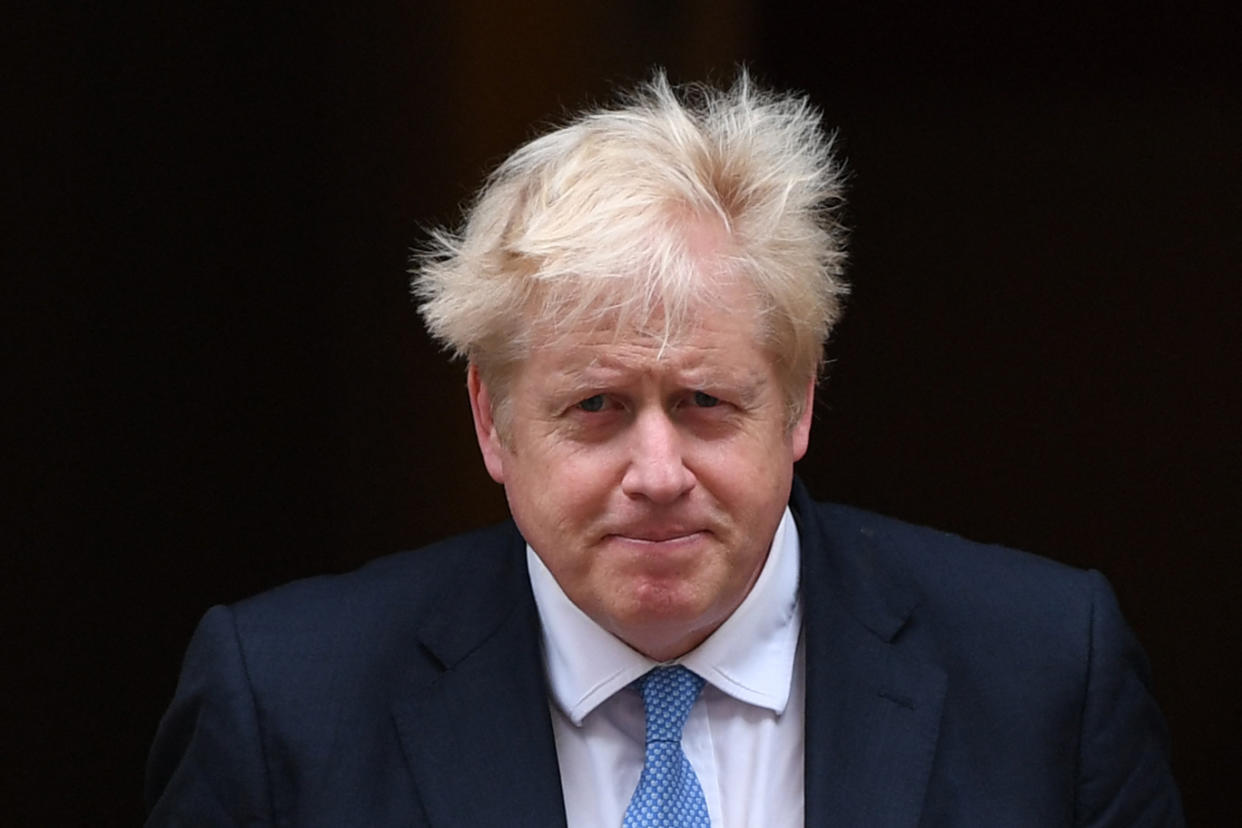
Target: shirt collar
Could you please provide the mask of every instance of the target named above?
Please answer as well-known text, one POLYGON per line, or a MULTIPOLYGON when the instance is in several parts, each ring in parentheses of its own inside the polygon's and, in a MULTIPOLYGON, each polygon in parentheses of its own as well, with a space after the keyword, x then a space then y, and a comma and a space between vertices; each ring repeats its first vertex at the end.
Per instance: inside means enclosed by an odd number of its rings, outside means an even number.
MULTIPOLYGON (((759 577, 742 603, 706 641, 676 661, 694 671, 719 690, 743 702, 783 712, 788 701, 801 620, 798 586, 800 549, 796 525, 786 507, 759 577)), ((553 699, 575 726, 604 701, 658 664, 600 627, 569 599, 534 550, 527 545, 528 571, 541 620, 545 669, 553 699)))

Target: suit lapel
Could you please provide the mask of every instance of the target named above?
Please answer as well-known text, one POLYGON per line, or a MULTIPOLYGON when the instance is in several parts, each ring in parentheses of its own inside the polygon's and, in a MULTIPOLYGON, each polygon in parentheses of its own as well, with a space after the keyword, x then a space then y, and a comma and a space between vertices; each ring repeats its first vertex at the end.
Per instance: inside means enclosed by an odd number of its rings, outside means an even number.
POLYGON ((429 823, 436 826, 485 825, 528 826, 565 826, 563 800, 540 652, 538 618, 521 554, 510 554, 498 587, 490 592, 476 583, 448 593, 438 622, 424 631, 424 643, 446 668, 437 677, 413 681, 393 710, 395 725, 429 823))
POLYGON ((872 545, 883 541, 869 536, 855 521, 821 516, 799 483, 793 501, 802 545, 806 662, 806 824, 906 828, 917 827, 935 752, 946 679, 941 668, 918 660, 903 651, 897 636, 919 599, 893 575, 878 568, 872 545))
POLYGON ((911 828, 918 825, 937 738, 945 683, 943 671, 903 659, 892 647, 850 626, 852 619, 837 617, 838 629, 807 630, 806 782, 806 825, 867 826, 871 828, 911 828))

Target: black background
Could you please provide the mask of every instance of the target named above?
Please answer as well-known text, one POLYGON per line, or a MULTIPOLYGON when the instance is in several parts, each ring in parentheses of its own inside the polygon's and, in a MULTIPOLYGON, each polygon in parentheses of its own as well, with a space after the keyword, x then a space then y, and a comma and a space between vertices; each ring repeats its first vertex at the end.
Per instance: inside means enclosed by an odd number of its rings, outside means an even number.
POLYGON ((5 223, 10 290, 3 304, 12 364, 6 466, 15 484, 13 547, 5 562, 5 802, 6 824, 127 825, 141 821, 142 765, 191 631, 204 609, 309 573, 332 571, 504 516, 503 493, 485 476, 473 442, 461 367, 448 364, 424 335, 407 293, 407 256, 431 224, 450 223, 487 170, 542 125, 664 65, 675 80, 728 79, 740 60, 771 86, 805 89, 837 128, 851 172, 852 298, 834 341, 809 455, 798 469, 817 494, 1105 571, 1149 652, 1174 741, 1173 761, 1192 824, 1225 824, 1236 816, 1239 720, 1232 683, 1239 657, 1239 241, 1242 117, 1237 13, 1183 4, 927 4, 758 2, 467 3, 186 3, 26 13, 13 29, 8 187, 19 221, 5 223))

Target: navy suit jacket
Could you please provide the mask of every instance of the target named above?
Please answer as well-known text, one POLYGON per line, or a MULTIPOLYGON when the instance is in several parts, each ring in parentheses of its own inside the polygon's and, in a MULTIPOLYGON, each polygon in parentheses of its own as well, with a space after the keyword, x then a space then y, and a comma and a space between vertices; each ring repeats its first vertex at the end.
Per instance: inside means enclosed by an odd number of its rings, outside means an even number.
MULTIPOLYGON (((806 667, 805 813, 807 825, 873 828, 949 826, 1178 826, 1184 822, 1168 764, 1165 725, 1149 690, 1148 667, 1103 577, 1000 547, 987 547, 843 506, 814 503, 797 482, 791 504, 801 537, 806 667)), ((176 695, 159 728, 146 774, 150 826, 562 826, 565 819, 540 648, 539 621, 525 566, 523 540, 510 523, 376 561, 351 574, 300 581, 205 615, 188 650, 176 695)))

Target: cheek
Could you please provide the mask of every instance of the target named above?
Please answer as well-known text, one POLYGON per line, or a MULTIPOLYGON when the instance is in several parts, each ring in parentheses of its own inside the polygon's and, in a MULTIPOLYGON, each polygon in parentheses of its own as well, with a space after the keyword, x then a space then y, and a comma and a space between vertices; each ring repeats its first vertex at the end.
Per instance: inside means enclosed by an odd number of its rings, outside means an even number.
POLYGON ((792 461, 789 442, 782 436, 746 441, 745 446, 720 447, 703 466, 700 480, 723 510, 727 512, 738 535, 736 552, 745 558, 751 555, 755 536, 760 536, 773 529, 787 503, 793 475, 792 461))
POLYGON ((737 439, 707 445, 700 457, 703 465, 725 490, 742 499, 752 499, 759 493, 758 482, 769 482, 792 470, 791 444, 784 432, 780 433, 760 433, 740 434, 737 439))
POLYGON ((539 522, 541 530, 573 533, 602 515, 612 488, 610 467, 603 452, 584 450, 554 450, 542 453, 532 452, 522 457, 520 474, 514 479, 513 494, 518 494, 527 518, 539 522))

